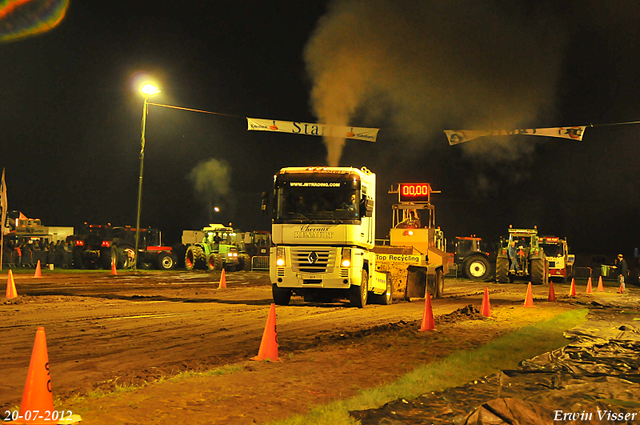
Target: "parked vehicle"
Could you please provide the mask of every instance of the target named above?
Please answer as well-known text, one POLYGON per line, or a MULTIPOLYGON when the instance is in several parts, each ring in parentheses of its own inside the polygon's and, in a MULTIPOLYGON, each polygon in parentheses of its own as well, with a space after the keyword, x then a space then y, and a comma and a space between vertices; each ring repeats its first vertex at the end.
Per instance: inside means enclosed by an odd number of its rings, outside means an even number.
POLYGON ((496 279, 498 283, 506 283, 514 281, 516 279, 523 279, 530 280, 532 284, 538 285, 546 282, 546 256, 540 245, 537 228, 531 229, 515 229, 511 227, 508 229, 509 237, 501 240, 501 247, 498 253, 496 263, 496 279), (508 249, 513 241, 517 254, 517 269, 512 270, 508 253, 508 249))
POLYGON ((473 280, 487 280, 494 272, 492 264, 495 264, 496 254, 487 251, 481 238, 474 236, 468 237, 456 237, 454 241, 453 251, 453 260, 461 275, 473 280))
MULTIPOLYGON (((205 270, 222 270, 223 268, 231 270, 238 270, 246 267, 250 267, 250 257, 245 253, 239 253, 239 249, 235 243, 236 234, 233 228, 219 224, 211 224, 201 230, 202 238, 199 242, 193 241, 194 243, 187 246, 185 257, 185 266, 187 270, 192 270, 196 269, 205 270)), ((185 234, 183 231, 183 242, 185 239, 185 234)))

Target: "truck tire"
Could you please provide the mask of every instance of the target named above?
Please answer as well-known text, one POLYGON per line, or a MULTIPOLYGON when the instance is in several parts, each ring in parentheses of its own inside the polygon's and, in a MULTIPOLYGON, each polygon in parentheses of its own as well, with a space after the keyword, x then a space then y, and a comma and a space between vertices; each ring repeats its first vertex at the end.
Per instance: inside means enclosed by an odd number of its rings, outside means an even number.
POLYGON ((351 305, 358 308, 362 308, 366 306, 367 302, 368 294, 368 275, 367 271, 363 269, 362 272, 362 278, 360 286, 352 285, 349 289, 349 297, 351 305))
POLYGON ((509 274, 509 266, 507 258, 498 258, 496 261, 496 281, 499 283, 510 283, 509 274))
POLYGON ((545 279, 545 260, 542 258, 531 259, 531 283, 534 285, 540 285, 544 283, 545 279))
POLYGON ((208 256, 207 261, 207 267, 209 271, 218 271, 222 270, 223 266, 223 262, 222 257, 219 253, 212 253, 208 256))
POLYGON ((197 269, 206 269, 206 257, 204 252, 201 246, 193 245, 188 247, 185 254, 185 268, 190 271, 197 269))
POLYGON ((162 270, 170 270, 175 267, 175 263, 173 255, 167 252, 162 253, 158 254, 155 265, 157 269, 162 270))
POLYGON ((372 301, 378 304, 384 305, 388 305, 392 304, 393 284, 391 276, 389 272, 385 273, 386 277, 386 288, 384 292, 380 295, 372 294, 372 301))
POLYGON ((476 255, 471 257, 464 262, 464 270, 466 275, 469 279, 476 280, 485 280, 489 277, 490 271, 490 264, 487 258, 479 255, 476 255))
POLYGON ((279 288, 276 284, 272 284, 272 292, 274 303, 277 305, 282 305, 284 306, 289 305, 292 293, 291 289, 283 288, 279 288))

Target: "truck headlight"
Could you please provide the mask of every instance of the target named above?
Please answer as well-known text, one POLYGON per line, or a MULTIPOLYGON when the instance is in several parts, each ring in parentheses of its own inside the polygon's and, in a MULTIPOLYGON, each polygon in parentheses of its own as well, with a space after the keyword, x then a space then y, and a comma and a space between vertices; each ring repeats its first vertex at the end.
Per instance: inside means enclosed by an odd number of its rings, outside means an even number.
POLYGON ((285 264, 285 249, 282 247, 278 247, 276 250, 276 265, 279 267, 283 267, 285 264))
POLYGON ((343 248, 342 250, 341 267, 346 268, 350 267, 351 261, 351 248, 343 248))

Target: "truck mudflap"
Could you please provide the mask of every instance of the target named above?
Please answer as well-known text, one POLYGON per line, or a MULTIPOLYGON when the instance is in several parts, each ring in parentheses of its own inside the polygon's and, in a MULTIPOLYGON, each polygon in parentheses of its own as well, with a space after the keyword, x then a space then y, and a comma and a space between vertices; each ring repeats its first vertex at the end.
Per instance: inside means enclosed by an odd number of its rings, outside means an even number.
POLYGON ((381 295, 386 292, 387 287, 388 283, 391 287, 391 291, 393 295, 393 280, 390 272, 382 271, 378 271, 374 270, 372 273, 372 277, 371 282, 372 287, 370 289, 373 293, 377 295, 381 295))

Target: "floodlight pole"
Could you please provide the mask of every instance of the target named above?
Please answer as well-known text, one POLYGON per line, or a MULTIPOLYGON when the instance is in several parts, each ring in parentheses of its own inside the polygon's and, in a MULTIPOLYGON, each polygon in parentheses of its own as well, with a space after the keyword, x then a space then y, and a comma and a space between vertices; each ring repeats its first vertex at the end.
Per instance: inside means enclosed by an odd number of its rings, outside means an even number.
POLYGON ((143 111, 141 127, 141 139, 140 162, 139 185, 137 205, 137 218, 136 222, 135 245, 135 253, 134 257, 133 270, 137 270, 139 242, 139 230, 140 226, 141 204, 142 190, 143 178, 144 156, 145 145, 146 119, 148 112, 148 94, 143 94, 144 96, 143 111))

